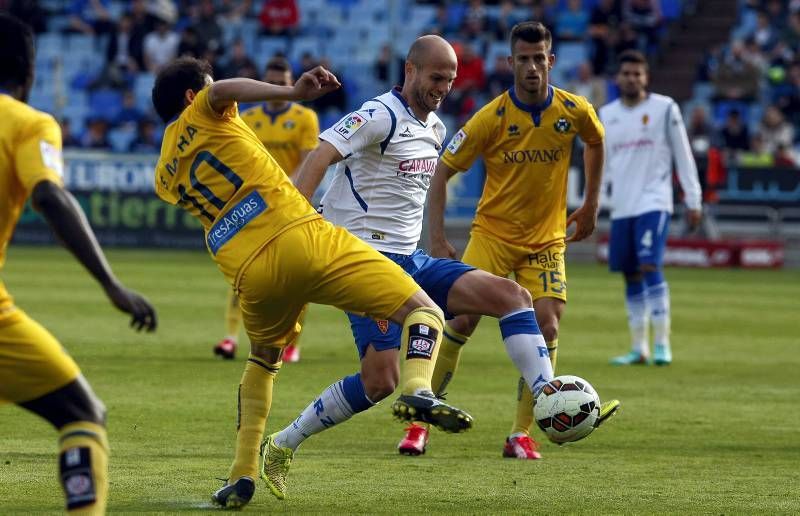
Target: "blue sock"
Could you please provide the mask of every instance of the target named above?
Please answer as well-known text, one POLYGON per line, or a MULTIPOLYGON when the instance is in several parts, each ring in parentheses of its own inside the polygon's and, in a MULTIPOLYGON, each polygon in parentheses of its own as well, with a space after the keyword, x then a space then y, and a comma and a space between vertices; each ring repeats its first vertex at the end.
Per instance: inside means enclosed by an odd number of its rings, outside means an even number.
POLYGON ((649 287, 655 286, 665 282, 662 270, 658 270, 645 272, 644 275, 644 283, 649 287))

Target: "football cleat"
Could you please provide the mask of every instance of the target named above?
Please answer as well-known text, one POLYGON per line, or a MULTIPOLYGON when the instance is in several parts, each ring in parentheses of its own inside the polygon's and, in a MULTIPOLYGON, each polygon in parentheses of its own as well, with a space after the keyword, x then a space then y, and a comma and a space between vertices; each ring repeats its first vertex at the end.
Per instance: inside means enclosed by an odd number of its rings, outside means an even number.
POLYGON ((236 509, 241 508, 248 504, 254 494, 255 488, 255 481, 249 477, 242 477, 232 484, 227 484, 212 494, 211 499, 214 505, 227 509, 236 509))
POLYGON ((658 366, 670 365, 672 361, 672 355, 670 347, 666 345, 660 344, 656 344, 654 347, 654 352, 653 363, 658 366))
POLYGON ((648 357, 636 351, 630 351, 628 354, 615 357, 610 360, 610 364, 618 366, 629 365, 648 365, 650 362, 648 357))
POLYGON ((470 429, 473 424, 473 417, 465 412, 440 400, 431 391, 424 391, 411 395, 402 394, 392 405, 392 412, 397 419, 407 422, 419 421, 430 424, 443 431, 453 433, 459 433, 470 429))
POLYGON ((601 425, 616 414, 621 406, 621 401, 614 399, 601 404, 598 420, 595 423, 595 429, 601 425))
POLYGON ((266 483, 273 495, 279 499, 285 499, 287 486, 286 485, 286 479, 293 456, 293 450, 277 446, 274 441, 276 434, 272 434, 263 441, 261 447, 261 454, 263 461, 262 466, 261 477, 266 483))
POLYGON ((224 359, 234 359, 237 347, 236 343, 233 339, 225 338, 216 345, 213 349, 214 354, 220 356, 224 359))
POLYGON ((515 437, 510 437, 506 439, 503 451, 503 457, 508 458, 514 458, 526 460, 534 460, 539 459, 542 457, 538 450, 538 444, 532 437, 525 435, 515 437))
POLYGON ((398 450, 400 454, 414 456, 420 455, 425 453, 427 444, 429 437, 429 431, 427 425, 425 426, 413 423, 405 429, 406 434, 398 445, 398 450))
POLYGON ((300 358, 300 352, 299 347, 293 345, 289 345, 284 348, 283 356, 282 361, 288 363, 294 363, 299 362, 300 358))

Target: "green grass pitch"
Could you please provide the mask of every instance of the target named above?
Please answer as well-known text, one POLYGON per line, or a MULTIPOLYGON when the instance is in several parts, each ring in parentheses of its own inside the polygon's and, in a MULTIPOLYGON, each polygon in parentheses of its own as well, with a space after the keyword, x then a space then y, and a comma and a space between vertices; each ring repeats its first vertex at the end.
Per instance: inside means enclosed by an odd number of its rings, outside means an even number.
MULTIPOLYGON (((800 512, 800 350, 800 271, 667 270, 672 296, 675 364, 666 368, 614 368, 606 364, 610 356, 628 350, 621 280, 598 265, 569 265, 570 300, 560 331, 559 372, 587 377, 605 399, 616 397, 624 401, 621 414, 586 440, 566 447, 543 444, 544 460, 529 463, 501 458, 500 451, 513 415, 516 375, 504 352, 495 321, 485 319, 465 351, 460 372, 450 386, 448 400, 471 411, 476 420, 474 430, 462 435, 433 434, 427 455, 415 458, 398 456, 395 447, 403 428, 390 417, 390 400, 340 426, 312 438, 301 447, 291 468, 289 499, 276 501, 261 483, 247 511, 354 513, 796 513, 800 512)), ((159 309, 160 327, 156 335, 139 335, 127 329, 127 320, 107 303, 100 289, 66 252, 57 249, 12 247, 2 278, 22 308, 52 331, 75 357, 107 408, 112 449, 110 511, 137 513, 212 512, 208 499, 227 471, 233 451, 236 391, 244 356, 230 363, 214 359, 210 350, 223 331, 224 281, 207 256, 199 252, 110 251, 108 255, 121 280, 145 293, 159 309)), ((56 478, 56 433, 45 423, 14 406, 0 407, 0 513, 59 513, 63 501, 56 478)), ((357 369, 357 359, 345 316, 334 309, 314 305, 307 320, 300 364, 287 364, 279 375, 268 430, 281 428, 332 381, 357 369)))

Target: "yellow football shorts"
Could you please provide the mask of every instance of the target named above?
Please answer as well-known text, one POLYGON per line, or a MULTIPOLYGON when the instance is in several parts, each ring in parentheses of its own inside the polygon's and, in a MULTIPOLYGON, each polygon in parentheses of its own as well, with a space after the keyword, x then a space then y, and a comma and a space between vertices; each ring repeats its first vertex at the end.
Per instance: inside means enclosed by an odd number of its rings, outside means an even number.
POLYGON ((469 241, 462 257, 464 263, 502 277, 508 277, 512 272, 517 282, 531 293, 533 300, 545 297, 552 297, 567 301, 567 290, 564 254, 566 247, 563 241, 555 243, 540 249, 510 244, 477 231, 472 231, 469 241))
POLYGON ((0 403, 12 402, 19 403, 33 400, 52 392, 72 382, 81 374, 77 365, 60 344, 46 329, 29 317, 21 310, 17 309, 0 323, 0 403))
POLYGON ((400 267, 342 228, 337 227, 321 218, 291 228, 279 235, 259 252, 240 275, 237 287, 244 325, 253 346, 287 346, 300 332, 299 319, 305 305, 309 302, 334 306, 346 311, 364 314, 377 319, 387 319, 421 288, 400 267))

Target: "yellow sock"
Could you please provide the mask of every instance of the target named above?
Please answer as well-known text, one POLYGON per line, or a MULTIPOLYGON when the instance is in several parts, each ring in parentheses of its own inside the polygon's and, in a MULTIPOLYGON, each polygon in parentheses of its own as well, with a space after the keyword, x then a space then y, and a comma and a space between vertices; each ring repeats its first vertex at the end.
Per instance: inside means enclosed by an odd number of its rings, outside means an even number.
POLYGON ((66 508, 69 515, 105 515, 108 492, 108 463, 109 447, 105 428, 95 423, 81 421, 68 424, 60 429, 59 444, 59 465, 60 479, 66 498, 66 508))
MULTIPOLYGON (((535 401, 529 388, 523 378, 519 378, 516 414, 514 423, 512 427, 511 434, 522 433, 529 434, 533 424, 533 408, 535 401)), ((553 370, 555 371, 557 359, 558 338, 546 343, 553 370)))
POLYGON ((250 355, 246 364, 239 387, 237 433, 235 458, 229 473, 229 484, 244 476, 248 476, 254 480, 258 479, 259 450, 271 405, 274 380, 283 363, 271 364, 257 357, 250 355))
POLYGON ((242 316, 238 296, 233 290, 229 290, 228 298, 228 302, 226 306, 226 336, 230 337, 237 341, 242 321, 242 316))
POLYGON ((401 345, 401 359, 403 363, 400 381, 403 394, 413 394, 421 390, 432 391, 431 384, 431 379, 442 339, 443 327, 443 315, 440 309, 431 307, 420 307, 410 312, 404 322, 401 345))
POLYGON ((554 374, 556 370, 557 357, 558 343, 558 338, 553 340, 546 343, 546 345, 554 374))
POLYGON ((470 337, 455 332, 449 325, 445 325, 440 351, 436 361, 431 383, 435 394, 442 395, 453 377, 458 367, 461 351, 463 346, 470 337))
MULTIPOLYGON (((301 332, 304 325, 304 323, 308 309, 307 303, 302 310, 299 317, 298 316, 297 324, 299 324, 301 328, 301 332)), ((299 348, 300 342, 301 333, 298 333, 295 338, 289 345, 296 347, 294 348, 299 348)))

